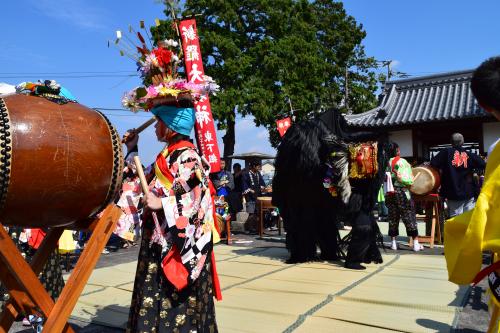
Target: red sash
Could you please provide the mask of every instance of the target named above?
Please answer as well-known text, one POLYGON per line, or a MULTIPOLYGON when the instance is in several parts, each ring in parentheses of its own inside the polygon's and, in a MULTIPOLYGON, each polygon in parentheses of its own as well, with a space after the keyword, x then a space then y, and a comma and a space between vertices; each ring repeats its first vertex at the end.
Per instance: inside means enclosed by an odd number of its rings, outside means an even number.
POLYGON ((498 269, 500 269, 500 261, 498 261, 494 263, 481 270, 475 277, 472 282, 473 287, 474 286, 479 283, 482 279, 498 269))

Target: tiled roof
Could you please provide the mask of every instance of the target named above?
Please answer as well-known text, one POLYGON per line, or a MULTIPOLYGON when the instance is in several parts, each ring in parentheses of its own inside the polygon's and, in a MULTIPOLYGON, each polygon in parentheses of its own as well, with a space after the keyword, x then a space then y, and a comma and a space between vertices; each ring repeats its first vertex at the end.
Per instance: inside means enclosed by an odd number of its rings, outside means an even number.
POLYGON ((470 89, 470 82, 473 70, 454 72, 416 78, 386 82, 380 105, 372 110, 360 114, 344 116, 349 125, 363 127, 388 127, 469 118, 482 118, 491 117, 484 110, 480 108, 470 89))

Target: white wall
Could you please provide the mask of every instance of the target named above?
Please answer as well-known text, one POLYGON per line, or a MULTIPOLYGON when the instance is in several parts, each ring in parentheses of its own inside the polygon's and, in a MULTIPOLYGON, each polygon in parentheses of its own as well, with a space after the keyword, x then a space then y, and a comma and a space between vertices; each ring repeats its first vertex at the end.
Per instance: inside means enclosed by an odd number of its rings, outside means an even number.
POLYGON ((390 139, 398 144, 400 148, 400 152, 402 157, 412 157, 413 155, 413 147, 412 134, 412 130, 400 130, 402 131, 397 131, 389 132, 389 137, 390 139))
POLYGON ((490 123, 483 123, 483 140, 484 146, 483 148, 485 152, 487 151, 491 144, 493 144, 499 137, 500 139, 500 122, 494 122, 490 123))

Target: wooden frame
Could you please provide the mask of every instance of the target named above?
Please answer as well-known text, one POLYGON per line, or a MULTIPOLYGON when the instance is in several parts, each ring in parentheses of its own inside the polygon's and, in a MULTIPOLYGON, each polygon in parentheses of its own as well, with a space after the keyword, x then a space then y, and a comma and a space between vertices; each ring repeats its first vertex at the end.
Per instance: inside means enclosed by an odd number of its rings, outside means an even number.
POLYGON ((94 220, 82 221, 68 227, 56 227, 50 229, 29 265, 25 260, 0 222, 0 263, 3 267, 0 271, 0 281, 5 285, 11 296, 0 316, 0 333, 7 333, 12 325, 16 317, 21 313, 42 315, 47 319, 43 325, 44 331, 53 333, 64 332, 74 332, 67 321, 103 250, 113 231, 122 212, 120 208, 111 203, 103 212, 102 216, 94 220), (38 275, 42 270, 49 256, 57 247, 57 243, 64 229, 91 229, 92 234, 86 246, 56 303, 51 298, 39 280, 38 275))
MULTIPOLYGON (((440 205, 440 197, 436 194, 430 194, 426 195, 413 195, 413 198, 416 203, 419 202, 425 204, 426 218, 429 213, 432 220, 431 225, 430 236, 418 236, 419 243, 429 243, 431 248, 433 248, 437 238, 437 243, 441 244, 442 235, 440 219, 441 210, 440 205)), ((410 246, 411 244, 411 238, 410 240, 410 246)))

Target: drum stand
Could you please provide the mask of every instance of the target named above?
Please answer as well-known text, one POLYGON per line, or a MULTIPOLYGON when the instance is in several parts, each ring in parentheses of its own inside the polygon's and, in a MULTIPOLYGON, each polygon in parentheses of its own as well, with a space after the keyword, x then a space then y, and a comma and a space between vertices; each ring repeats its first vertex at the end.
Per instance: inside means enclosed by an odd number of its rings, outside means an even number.
POLYGON ((47 261, 49 256, 57 247, 57 243, 62 233, 67 227, 58 227, 50 228, 43 241, 33 258, 30 265, 26 262, 1 223, 0 224, 0 263, 2 267, 0 271, 0 280, 5 286, 10 294, 10 298, 0 316, 0 333, 8 332, 14 321, 19 314, 35 314, 43 316, 46 320, 43 325, 44 331, 52 333, 63 332, 74 332, 67 321, 103 250, 113 231, 122 212, 120 208, 111 203, 103 212, 102 216, 93 220, 82 221, 69 226, 69 229, 89 229, 92 234, 72 273, 66 283, 56 303, 49 295, 37 277, 47 261))
MULTIPOLYGON (((441 223, 440 219, 441 213, 441 206, 440 199, 439 195, 435 194, 428 194, 426 195, 413 195, 414 202, 420 202, 424 204, 426 215, 426 220, 430 217, 432 222, 431 223, 430 236, 418 236, 419 243, 429 243, 432 249, 437 238, 437 243, 441 244, 442 235, 441 230, 441 223)), ((412 241, 410 238, 410 246, 412 245, 412 241)))

